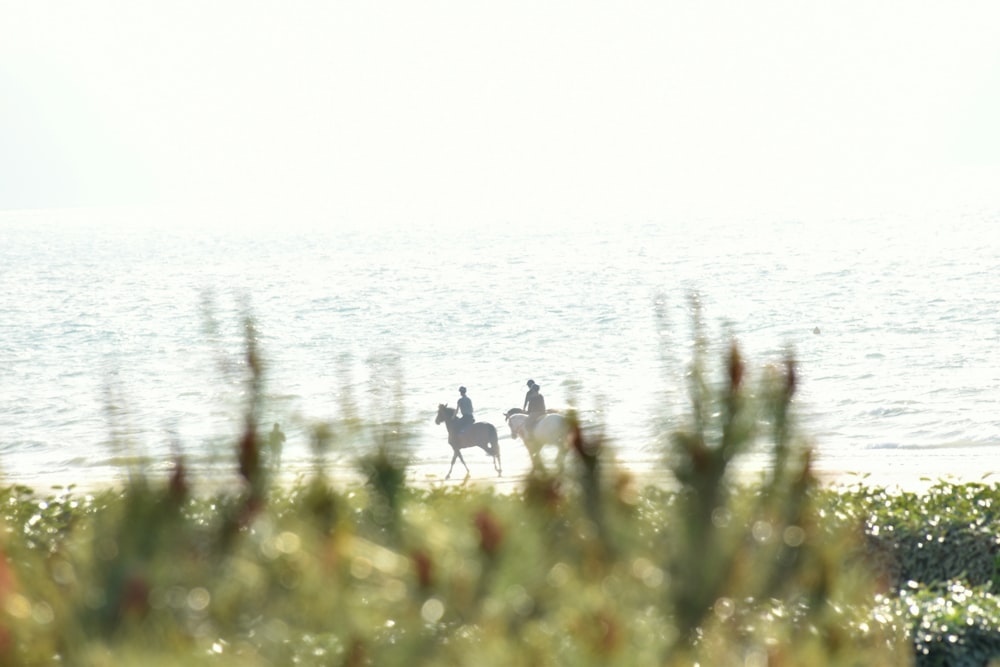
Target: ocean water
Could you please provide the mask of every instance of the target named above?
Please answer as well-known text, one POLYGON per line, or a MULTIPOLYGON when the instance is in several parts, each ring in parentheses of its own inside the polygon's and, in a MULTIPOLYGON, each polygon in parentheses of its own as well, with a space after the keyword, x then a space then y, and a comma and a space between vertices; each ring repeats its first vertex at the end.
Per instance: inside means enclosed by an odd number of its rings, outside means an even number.
MULTIPOLYGON (((1000 245, 995 240, 1000 212, 927 213, 838 219, 612 221, 502 225, 350 225, 278 219, 222 225, 209 213, 37 211, 0 214, 0 475, 9 482, 109 481, 123 474, 122 462, 138 455, 164 471, 179 451, 194 470, 232 470, 231 453, 246 396, 243 317, 251 315, 266 370, 265 426, 278 421, 287 434, 284 465, 291 472, 312 466, 311 427, 355 415, 379 424, 405 420, 417 477, 442 479, 452 456, 443 426, 432 423, 438 403, 455 404, 459 384, 467 386, 479 420, 492 422, 506 435, 502 411, 521 404, 528 377, 538 381, 550 407, 577 406, 589 424, 599 425, 623 466, 642 472, 660 466, 664 418, 677 424, 686 413, 685 375, 692 353, 692 295, 697 295, 706 330, 719 354, 735 336, 754 374, 791 351, 799 362, 800 389, 796 399, 800 430, 816 445, 821 469, 936 476, 960 466, 988 475, 995 471, 1000 434, 1000 290, 1000 245)), ((522 444, 501 439, 509 480, 528 465, 522 444)), ((483 452, 466 452, 473 478, 490 478, 493 468, 483 452)), ((346 466, 352 453, 335 444, 327 465, 346 466)))

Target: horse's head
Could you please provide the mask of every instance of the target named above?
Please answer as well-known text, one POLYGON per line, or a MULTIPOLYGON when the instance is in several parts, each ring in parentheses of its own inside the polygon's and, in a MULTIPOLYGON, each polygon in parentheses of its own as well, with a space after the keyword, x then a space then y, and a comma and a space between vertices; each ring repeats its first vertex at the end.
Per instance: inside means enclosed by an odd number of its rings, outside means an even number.
POLYGON ((506 420, 509 421, 511 416, 516 415, 525 415, 528 413, 524 409, 515 407, 514 407, 503 413, 506 420))
POLYGON ((435 420, 435 424, 438 425, 450 419, 455 413, 454 409, 449 408, 446 404, 439 404, 437 415, 435 420))
POLYGON ((524 413, 516 408, 504 414, 511 431, 511 438, 515 440, 524 436, 524 429, 527 417, 524 413))

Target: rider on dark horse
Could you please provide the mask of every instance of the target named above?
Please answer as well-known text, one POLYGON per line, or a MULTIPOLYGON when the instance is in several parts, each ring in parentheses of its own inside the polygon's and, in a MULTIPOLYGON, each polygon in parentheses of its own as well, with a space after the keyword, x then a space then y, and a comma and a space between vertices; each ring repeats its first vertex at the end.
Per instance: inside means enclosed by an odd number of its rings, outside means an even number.
POLYGON ((459 417, 456 432, 460 432, 469 426, 474 423, 473 409, 472 400, 466 395, 467 387, 459 386, 460 397, 457 402, 457 408, 461 416, 459 417))
POLYGON ((526 399, 528 418, 525 425, 528 433, 532 434, 535 426, 546 414, 546 407, 544 398, 540 391, 540 385, 532 382, 526 399))

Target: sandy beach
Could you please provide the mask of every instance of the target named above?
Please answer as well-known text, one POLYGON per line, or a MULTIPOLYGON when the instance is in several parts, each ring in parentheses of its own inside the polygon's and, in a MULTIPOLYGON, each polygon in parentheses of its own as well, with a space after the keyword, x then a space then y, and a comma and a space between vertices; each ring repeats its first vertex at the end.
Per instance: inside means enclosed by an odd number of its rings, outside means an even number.
MULTIPOLYGON (((971 456, 963 449, 922 451, 915 450, 887 450, 883 458, 865 457, 862 462, 848 460, 842 457, 816 457, 813 469, 821 483, 831 487, 860 485, 919 492, 939 482, 991 484, 1000 480, 1000 467, 982 467, 982 456, 971 456)), ((469 470, 468 476, 460 461, 456 462, 450 479, 446 479, 451 457, 446 451, 439 459, 417 461, 408 466, 407 477, 409 484, 424 487, 447 486, 489 486, 500 492, 512 492, 521 488, 531 468, 530 460, 522 444, 504 440, 502 451, 503 474, 497 477, 489 458, 480 449, 462 451, 469 470)), ((129 470, 123 469, 99 476, 67 473, 28 477, 0 473, 0 485, 25 485, 41 495, 52 493, 89 493, 108 488, 120 488, 128 482, 129 470)), ((188 479, 194 491, 208 493, 224 489, 238 490, 242 483, 235 465, 218 464, 212 467, 188 468, 188 479)), ((617 460, 612 465, 613 469, 632 478, 637 486, 655 485, 670 487, 673 483, 672 474, 662 462, 650 457, 639 460, 617 460)), ((363 476, 348 458, 324 463, 322 474, 334 484, 346 486, 363 483, 363 476)), ((753 481, 769 470, 769 461, 765 455, 750 455, 740 460, 736 468, 738 480, 753 481)), ((279 484, 290 485, 316 475, 316 465, 296 460, 283 467, 278 477, 279 484)), ((162 465, 146 474, 152 480, 165 480, 169 474, 169 465, 162 465)), ((554 456, 547 450, 545 458, 548 465, 555 466, 554 456)))

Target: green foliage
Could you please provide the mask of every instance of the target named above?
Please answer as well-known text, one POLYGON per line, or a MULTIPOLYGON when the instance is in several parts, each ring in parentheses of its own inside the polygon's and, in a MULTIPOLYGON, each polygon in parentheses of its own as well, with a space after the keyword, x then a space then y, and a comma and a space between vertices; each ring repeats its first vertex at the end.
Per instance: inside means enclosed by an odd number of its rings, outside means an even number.
POLYGON ((170 479, 157 481, 134 469, 125 488, 89 495, 71 488, 43 499, 25 486, 0 490, 0 665, 479 665, 895 665, 980 664, 999 652, 1000 611, 990 588, 995 576, 996 546, 990 535, 999 490, 982 486, 938 486, 923 497, 874 489, 823 489, 812 476, 810 449, 796 437, 791 411, 796 381, 792 358, 756 377, 733 344, 726 355, 722 382, 708 378, 707 345, 701 336, 691 370, 692 415, 672 432, 666 454, 675 485, 640 487, 616 466, 600 432, 583 428, 574 414, 568 465, 558 474, 537 466, 515 491, 441 484, 416 488, 407 482, 407 430, 401 414, 387 414, 379 430, 354 421, 344 435, 321 423, 313 431, 317 471, 287 486, 274 485, 258 437, 263 377, 251 321, 247 322, 245 431, 233 443, 234 485, 196 492, 179 455, 170 479), (334 445, 355 451, 362 483, 332 482, 323 473, 324 453, 334 445), (735 469, 741 455, 761 447, 774 454, 770 469, 750 482, 735 469), (960 547, 955 564, 944 557, 960 547))
POLYGON ((885 598, 877 614, 898 617, 910 628, 918 667, 978 667, 992 664, 1000 654, 1000 634, 997 629, 1000 616, 1000 600, 990 590, 989 586, 971 587, 959 580, 936 582, 932 587, 910 581, 897 596, 885 598))
MULTIPOLYGON (((669 566, 669 547, 677 522, 675 494, 661 489, 635 489, 628 478, 608 470, 600 476, 602 530, 585 508, 582 479, 534 478, 521 493, 499 494, 489 489, 436 488, 401 491, 398 536, 392 536, 374 518, 378 491, 365 485, 338 490, 312 481, 272 490, 268 505, 233 539, 220 539, 233 496, 189 497, 168 512, 151 509, 166 502, 168 491, 149 485, 145 490, 39 501, 22 491, 4 506, 4 524, 11 525, 45 502, 25 536, 9 531, 3 541, 10 581, 3 590, 4 665, 53 664, 58 654, 64 663, 87 665, 169 662, 164 655, 187 664, 467 664, 471 656, 486 664, 685 664, 696 656, 734 665, 752 655, 829 656, 833 630, 846 651, 856 651, 863 621, 872 624, 864 601, 838 607, 832 594, 818 613, 801 594, 763 600, 728 596, 715 600, 693 644, 682 642, 672 592, 676 582, 669 566)), ((885 652, 887 637, 869 629, 868 651, 885 652)), ((744 552, 766 560, 764 553, 743 544, 744 552)))
POLYGON ((846 516, 864 527, 864 552, 869 567, 879 577, 887 590, 898 591, 912 582, 931 584, 957 579, 972 587, 1000 582, 1000 539, 996 531, 997 512, 1000 505, 1000 485, 940 482, 921 493, 863 487, 843 489, 835 500, 847 509, 846 516))

